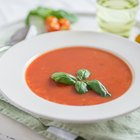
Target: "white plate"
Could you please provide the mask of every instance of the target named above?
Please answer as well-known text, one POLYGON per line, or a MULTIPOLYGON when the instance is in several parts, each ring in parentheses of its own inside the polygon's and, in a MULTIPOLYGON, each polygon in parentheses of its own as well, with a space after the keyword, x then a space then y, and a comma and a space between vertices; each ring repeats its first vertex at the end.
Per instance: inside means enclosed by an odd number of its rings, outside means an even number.
POLYGON ((140 81, 140 69, 139 65, 140 55, 140 49, 139 45, 128 40, 114 35, 93 32, 75 31, 66 31, 60 32, 48 33, 20 43, 16 45, 4 54, 0 60, 0 88, 4 95, 16 106, 26 111, 39 115, 40 117, 54 119, 62 121, 79 123, 80 122, 87 122, 96 121, 104 119, 108 119, 113 117, 127 113, 139 107, 140 105, 140 93, 139 95, 140 87, 139 85, 140 81), (113 52, 123 59, 128 63, 131 68, 133 75, 133 81, 132 85, 126 93, 120 97, 112 101, 102 104, 90 106, 67 106, 51 102, 41 98, 34 94, 28 87, 25 82, 24 73, 26 68, 29 63, 34 57, 47 51, 65 46, 75 46, 78 45, 93 46, 113 52))

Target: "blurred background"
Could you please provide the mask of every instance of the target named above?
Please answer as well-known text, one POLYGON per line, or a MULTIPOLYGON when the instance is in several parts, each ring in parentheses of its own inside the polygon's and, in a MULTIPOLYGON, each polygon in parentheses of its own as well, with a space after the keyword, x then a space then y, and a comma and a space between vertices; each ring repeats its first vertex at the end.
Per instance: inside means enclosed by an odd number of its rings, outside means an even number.
MULTIPOLYGON (((105 31, 113 33, 122 35, 122 36, 127 37, 134 38, 134 36, 140 32, 136 29, 138 29, 140 24, 138 23, 138 25, 131 34, 127 32, 128 33, 117 33, 119 28, 120 28, 121 32, 123 32, 123 30, 127 30, 132 26, 135 16, 135 10, 136 12, 136 21, 140 22, 140 9, 136 3, 136 2, 140 1, 140 0, 119 0, 114 3, 106 4, 106 2, 110 1, 112 0, 105 0, 105 2, 103 0, 70 0, 72 1, 64 0, 0 0, 0 26, 9 24, 14 22, 15 23, 22 20, 23 21, 27 16, 30 10, 34 9, 39 6, 48 7, 56 10, 57 9, 61 9, 76 14, 79 20, 80 21, 76 22, 76 27, 74 23, 71 29, 82 30, 90 30, 99 31, 98 29, 99 25, 102 29, 106 27, 105 31), (117 8, 117 12, 120 7, 120 13, 114 13, 113 14, 113 10, 111 11, 104 11, 104 7, 110 7, 114 9, 117 8), (119 23, 124 22, 124 24, 118 26, 118 27, 112 24, 119 22, 115 20, 117 19, 121 22, 119 23), (105 25, 101 20, 105 20, 110 22, 105 25), (99 6, 98 7, 98 11, 97 13, 97 8, 96 1, 98 1, 99 6), (99 15, 96 17, 100 17, 97 20, 95 20, 96 16, 94 15, 99 15), (136 6, 138 10, 132 9, 136 6), (114 18, 112 23, 111 19, 112 21, 112 16, 114 18), (132 25, 128 25, 131 21, 132 25), (127 12, 121 13, 124 10, 127 12), (97 27, 96 23, 98 21, 98 25, 97 27), (110 31, 110 28, 112 28, 112 31, 110 31), (127 22, 127 27, 126 28, 126 24, 127 22), (118 5, 119 7, 115 6, 118 5)), ((2 42, 1 39, 0 42, 2 42)))
POLYGON ((30 10, 38 6, 44 6, 58 9, 62 9, 73 12, 85 12, 94 13, 95 11, 95 1, 97 0, 0 0, 0 25, 4 25, 6 23, 13 22, 17 20, 25 18, 29 11, 30 10))
MULTIPOLYGON (((12 22, 17 20, 25 18, 29 11, 30 10, 38 6, 43 6, 66 10, 71 11, 76 13, 76 12, 80 13, 78 12, 84 13, 82 12, 91 13, 95 13, 95 6, 96 0, 0 0, 0 25, 2 25, 6 23, 12 22)), ((138 12, 137 17, 138 18, 140 19, 140 12, 138 12)))

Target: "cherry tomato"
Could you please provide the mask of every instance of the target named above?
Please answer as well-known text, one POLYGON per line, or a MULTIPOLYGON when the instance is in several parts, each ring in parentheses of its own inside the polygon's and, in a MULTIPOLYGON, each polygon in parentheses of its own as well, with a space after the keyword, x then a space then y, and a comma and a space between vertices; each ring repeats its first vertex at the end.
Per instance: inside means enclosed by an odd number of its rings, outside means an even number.
POLYGON ((63 18, 60 18, 62 19, 58 19, 60 20, 58 21, 60 25, 60 30, 69 30, 70 28, 70 23, 67 19, 63 18))
POLYGON ((49 32, 63 30, 69 30, 70 28, 70 23, 67 19, 63 18, 61 18, 58 20, 55 16, 51 16, 47 18, 46 19, 45 24, 46 26, 46 30, 49 32))
POLYGON ((46 30, 49 32, 55 31, 59 31, 60 30, 60 26, 57 18, 53 16, 49 16, 51 17, 46 18, 45 24, 46 26, 46 30))
POLYGON ((61 27, 60 25, 60 30, 69 30, 70 29, 70 25, 62 25, 61 27))
POLYGON ((138 35, 137 36, 135 40, 137 43, 140 43, 140 34, 138 35))
POLYGON ((58 22, 58 19, 54 16, 48 16, 50 17, 46 18, 46 23, 53 23, 51 22, 56 23, 58 22))
POLYGON ((46 25, 48 26, 46 27, 48 32, 57 31, 61 30, 60 29, 60 27, 59 23, 51 23, 46 25))
POLYGON ((67 19, 63 18, 60 18, 59 21, 58 21, 61 26, 64 25, 70 25, 70 23, 67 19))

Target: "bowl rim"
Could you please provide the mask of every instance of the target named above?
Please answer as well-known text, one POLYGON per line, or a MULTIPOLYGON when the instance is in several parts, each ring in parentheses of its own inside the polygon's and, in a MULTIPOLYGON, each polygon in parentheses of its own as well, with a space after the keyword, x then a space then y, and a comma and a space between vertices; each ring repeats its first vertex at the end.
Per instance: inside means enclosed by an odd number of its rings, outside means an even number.
POLYGON ((9 99, 10 103, 23 110, 29 113, 34 114, 40 117, 45 118, 53 119, 61 121, 79 123, 81 122, 84 123, 108 119, 125 114, 132 111, 136 109, 140 106, 140 102, 138 100, 139 95, 137 92, 140 88, 138 84, 138 80, 140 77, 138 63, 136 60, 140 59, 139 53, 140 49, 138 44, 121 37, 114 35, 105 33, 101 33, 90 31, 63 31, 59 32, 47 33, 25 41, 23 41, 17 44, 5 53, 0 59, 0 64, 2 67, 0 70, 0 76, 2 80, 0 80, 0 89, 2 93, 5 97, 9 99), (99 49, 104 49, 112 52, 120 58, 124 60, 129 66, 133 74, 133 79, 131 87, 127 90, 125 94, 114 100, 106 103, 92 106, 68 106, 59 104, 52 102, 47 101, 36 95, 27 87, 24 77, 24 72, 30 60, 37 56, 39 54, 43 53, 44 51, 48 51, 70 44, 69 46, 75 46, 73 44, 80 44, 80 42, 86 46, 91 46, 99 47, 99 49), (46 44, 53 47, 42 47, 46 45, 46 44), (40 48, 36 46, 40 45, 38 44, 43 44, 40 48), (128 47, 126 52, 125 47, 128 47), (19 91, 23 91, 21 92, 19 96, 19 91), (10 85, 12 81, 12 86, 10 85), (121 48, 124 47, 124 49, 121 48), (14 68, 13 64, 14 62, 14 68))

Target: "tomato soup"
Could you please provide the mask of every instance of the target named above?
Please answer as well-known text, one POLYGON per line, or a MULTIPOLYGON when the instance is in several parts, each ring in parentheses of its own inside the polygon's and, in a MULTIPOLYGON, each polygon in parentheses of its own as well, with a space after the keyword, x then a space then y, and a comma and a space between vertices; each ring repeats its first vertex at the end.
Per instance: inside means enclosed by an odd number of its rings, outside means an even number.
POLYGON ((41 55, 32 62, 28 67, 25 75, 26 81, 30 89, 37 95, 49 101, 61 104, 70 105, 82 106, 87 105, 94 105, 104 103, 115 99, 119 97, 125 93, 131 85, 132 79, 132 74, 129 68, 125 62, 116 56, 106 51, 94 48, 76 46, 78 47, 71 47, 63 48, 51 51, 41 55), (75 91, 74 86, 69 86, 61 84, 56 83, 51 79, 51 75, 56 72, 65 72, 70 74, 75 75, 77 70, 82 68, 87 69, 93 74, 87 79, 92 80, 97 79, 103 83, 112 96, 110 97, 102 97, 95 92, 91 91, 85 94, 79 94, 75 91))

